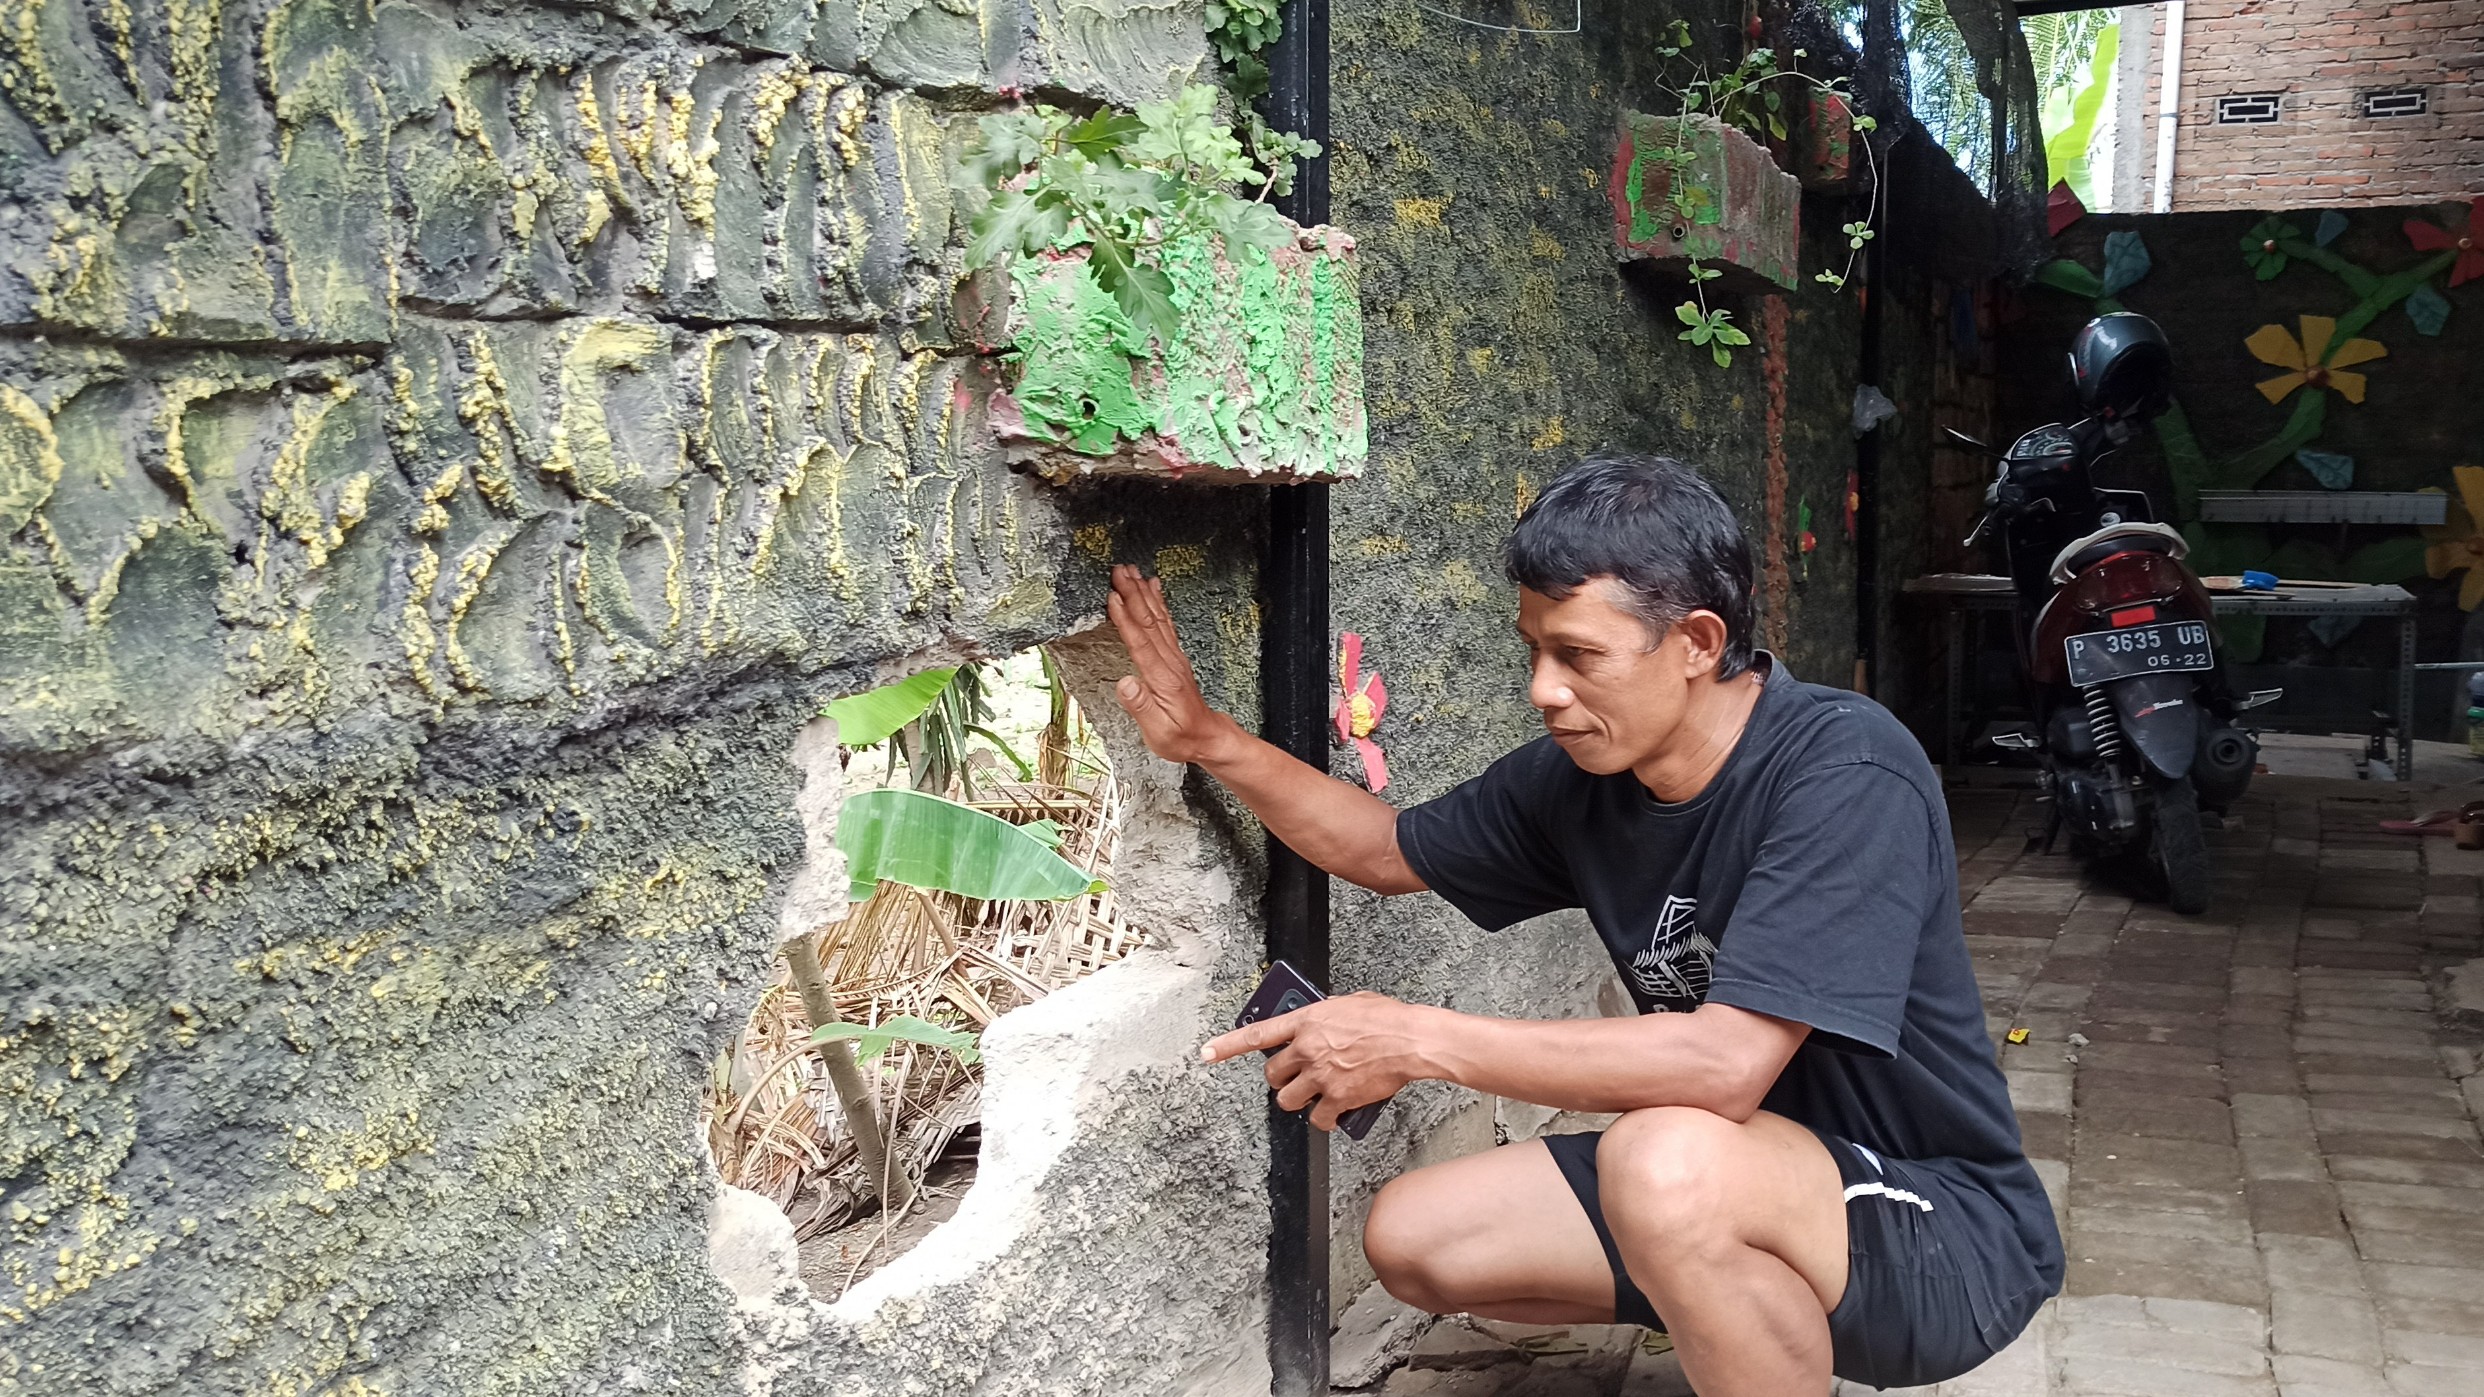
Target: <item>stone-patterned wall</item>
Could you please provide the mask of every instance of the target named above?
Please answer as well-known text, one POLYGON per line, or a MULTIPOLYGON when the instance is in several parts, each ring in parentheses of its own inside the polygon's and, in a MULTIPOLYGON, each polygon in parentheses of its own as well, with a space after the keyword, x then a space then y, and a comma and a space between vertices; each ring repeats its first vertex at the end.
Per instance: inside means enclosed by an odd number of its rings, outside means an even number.
MULTIPOLYGON (((1136 102, 1200 68, 1198 9, 1130 0, 555 6, 296 0, 36 1, 13 11, 0 51, 0 828, 0 1391, 173 1393, 732 1391, 964 1392, 1001 1364, 1018 1390, 1171 1390, 1254 1355, 1259 1223, 1229 1200, 1258 1188, 1255 1092, 1176 1063, 1201 1025, 1213 948, 1156 1000, 1184 1013, 1154 1057, 1103 1059, 1098 1083, 1146 1070, 1193 1084, 1045 1157, 1074 1180, 986 1230, 981 1273, 920 1279, 900 1304, 832 1319, 795 1296, 740 1316, 706 1256, 713 1183, 694 1131, 696 1092, 769 969, 784 881, 800 854, 791 737, 821 699, 956 653, 1001 653, 1091 622, 1110 556, 1184 572, 1179 602, 1197 634, 1213 693, 1252 706, 1250 528, 1150 486, 1056 495, 1005 471, 979 416, 992 362, 956 346, 948 324, 959 230, 947 158, 1003 86, 1136 102), (1172 1353, 1148 1332, 1165 1321, 1222 1338, 1172 1353), (1111 1201, 1156 1192, 1160 1217, 1115 1221, 1111 1201), (1071 1311, 1123 1341, 1062 1340, 1071 1311), (1171 1279, 1129 1258, 1196 1254, 1171 1279)), ((996 1080, 1045 1060, 1098 1062, 1073 1003, 994 1045, 996 1080)), ((1178 799, 1157 804, 1168 881, 1219 876, 1178 799)), ((1187 910, 1156 899, 1168 942, 1201 945, 1187 910)))

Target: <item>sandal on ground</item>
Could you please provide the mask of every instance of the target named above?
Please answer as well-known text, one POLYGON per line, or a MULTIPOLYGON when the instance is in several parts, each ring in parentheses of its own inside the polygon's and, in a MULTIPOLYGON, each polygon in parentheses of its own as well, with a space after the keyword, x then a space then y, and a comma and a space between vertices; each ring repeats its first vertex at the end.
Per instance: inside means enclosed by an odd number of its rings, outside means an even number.
POLYGON ((2452 826, 2456 847, 2463 850, 2484 850, 2484 801, 2469 802, 2457 812, 2457 818, 2452 826))

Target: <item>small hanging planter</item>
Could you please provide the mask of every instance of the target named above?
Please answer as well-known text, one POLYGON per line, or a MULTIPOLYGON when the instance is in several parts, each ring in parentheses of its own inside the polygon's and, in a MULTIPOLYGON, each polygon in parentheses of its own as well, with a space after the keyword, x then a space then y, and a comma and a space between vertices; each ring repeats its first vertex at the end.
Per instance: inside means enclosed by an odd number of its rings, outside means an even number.
POLYGON ((1155 258, 1169 279, 1179 324, 1169 339, 1138 328, 1088 271, 1084 246, 1015 260, 1004 330, 1015 364, 1009 388, 991 399, 991 424, 1011 463, 1056 483, 1091 475, 1263 484, 1345 480, 1360 474, 1367 451, 1360 315, 1351 237, 1325 226, 1297 231, 1291 244, 1231 257, 1213 234, 1190 235, 1156 249, 1155 258))
POLYGON ((1661 271, 1688 276, 1691 262, 1725 274, 1721 289, 1744 291, 1791 289, 1796 286, 1801 182, 1777 167, 1767 151, 1742 132, 1710 116, 1658 116, 1625 111, 1608 191, 1614 211, 1617 249, 1623 262, 1644 261, 1661 271))

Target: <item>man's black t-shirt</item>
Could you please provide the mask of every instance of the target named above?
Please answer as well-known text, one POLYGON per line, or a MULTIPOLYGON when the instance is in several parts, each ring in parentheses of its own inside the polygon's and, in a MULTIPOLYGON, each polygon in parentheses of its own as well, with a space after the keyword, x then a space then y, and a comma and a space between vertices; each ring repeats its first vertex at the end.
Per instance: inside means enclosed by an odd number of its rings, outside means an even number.
POLYGON ((1688 1011, 1712 1001, 1806 1024, 1812 1029, 1765 1098, 1764 1108, 1871 1150, 1939 1168, 1991 1199, 1995 1230, 2018 1235, 2047 1286, 2060 1284, 2061 1246, 2048 1200, 2024 1154, 1963 938, 1950 827, 1938 779, 1914 739, 1884 709, 1855 693, 1799 682, 1763 656, 1770 674, 1733 754, 1705 791, 1681 804, 1659 803, 1631 773, 1588 775, 1549 736, 1524 746, 1441 798, 1401 812, 1396 837, 1409 864, 1433 889, 1488 931, 1561 908, 1584 907, 1642 1012, 1688 1011))

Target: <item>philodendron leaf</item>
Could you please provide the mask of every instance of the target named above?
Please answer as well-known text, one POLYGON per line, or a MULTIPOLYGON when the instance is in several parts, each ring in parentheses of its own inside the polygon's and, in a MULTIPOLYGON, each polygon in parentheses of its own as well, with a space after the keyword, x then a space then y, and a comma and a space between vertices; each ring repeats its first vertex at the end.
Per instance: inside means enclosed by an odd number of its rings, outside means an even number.
POLYGON ((848 860, 849 894, 854 902, 868 898, 882 880, 989 901, 1059 901, 1079 896, 1093 887, 1087 874, 1061 857, 1036 834, 985 812, 923 792, 901 788, 880 788, 856 793, 845 800, 838 814, 837 844, 848 860))
POLYGON ((838 723, 838 741, 846 747, 867 747, 882 741, 927 710, 956 675, 956 666, 919 672, 899 682, 828 703, 824 712, 838 723))
POLYGON ((964 1063, 972 1064, 980 1060, 976 1035, 966 1031, 946 1029, 916 1017, 901 1015, 875 1026, 843 1022, 829 1024, 813 1030, 811 1042, 851 1041, 857 1045, 859 1059, 867 1064, 898 1042, 910 1042, 948 1050, 964 1063))

